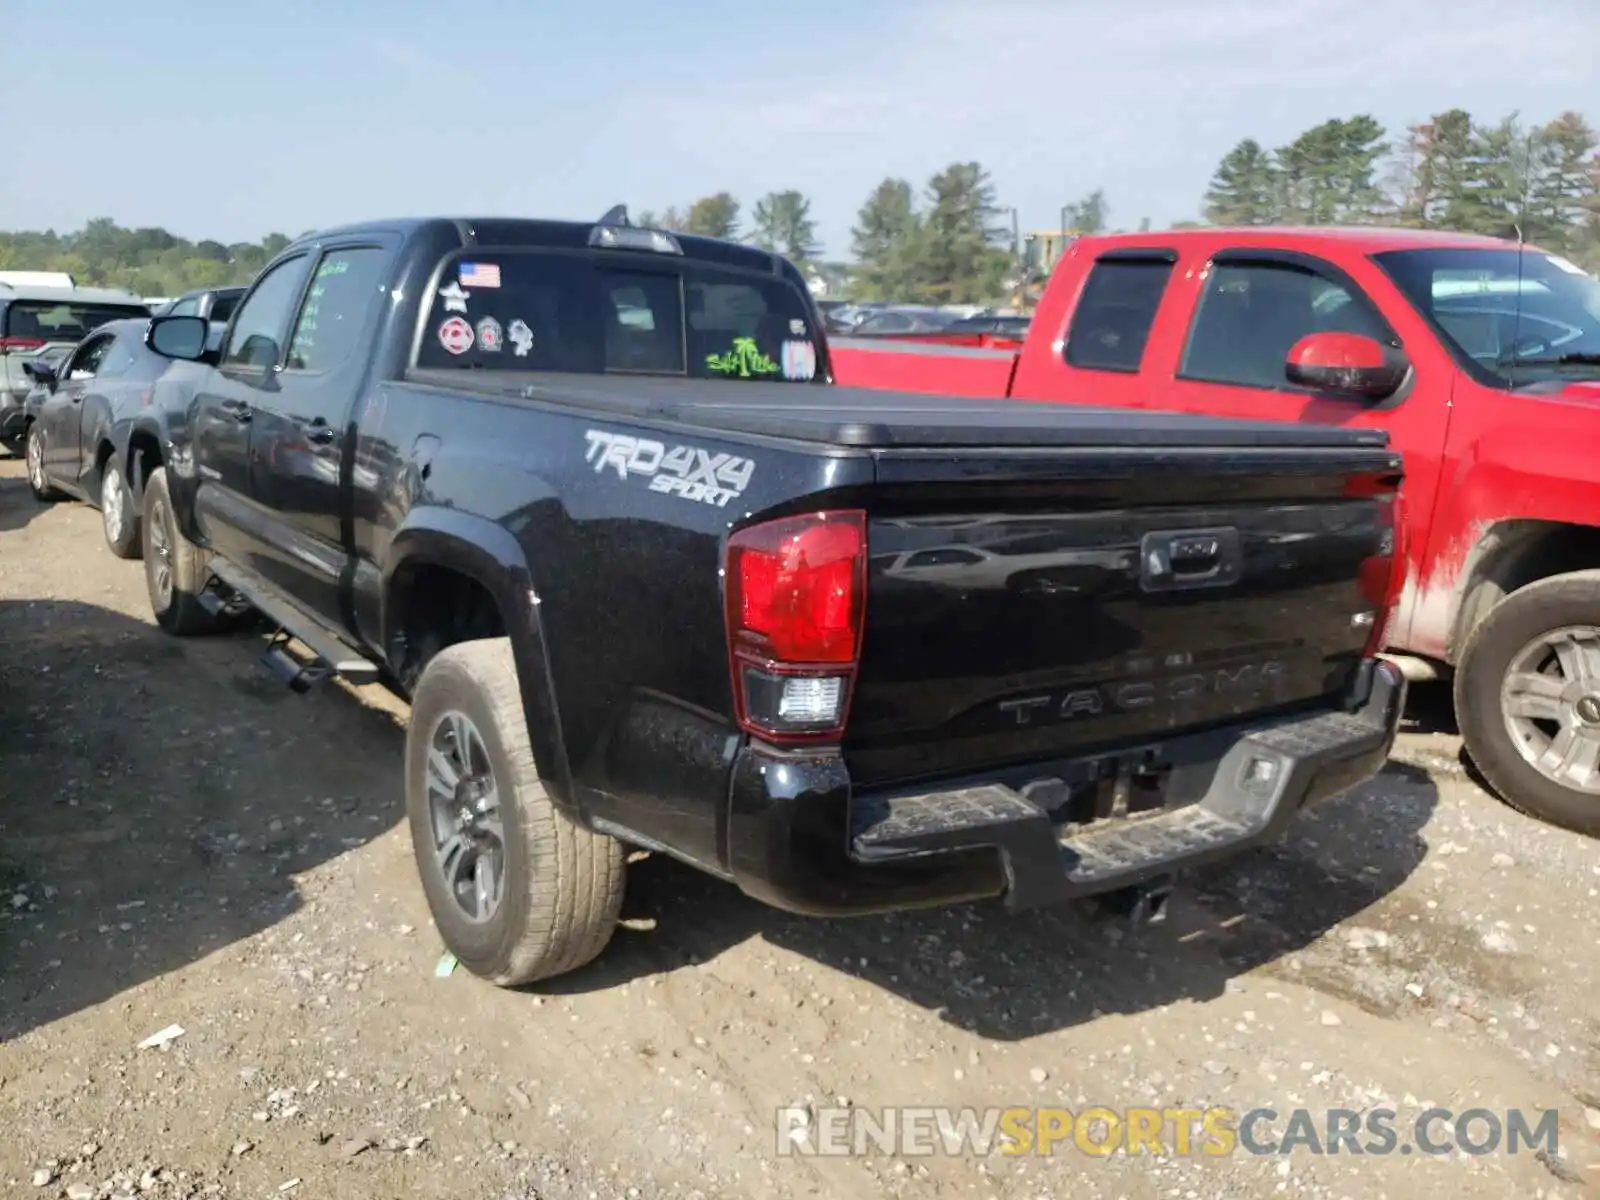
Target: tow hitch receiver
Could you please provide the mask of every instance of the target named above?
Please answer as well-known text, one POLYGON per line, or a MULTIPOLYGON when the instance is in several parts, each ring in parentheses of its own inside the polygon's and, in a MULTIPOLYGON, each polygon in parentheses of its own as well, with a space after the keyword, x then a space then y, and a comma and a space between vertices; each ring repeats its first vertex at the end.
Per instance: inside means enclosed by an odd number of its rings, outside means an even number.
POLYGON ((1169 875, 1158 877, 1147 882, 1118 889, 1089 898, 1092 913, 1097 919, 1105 921, 1120 920, 1139 926, 1161 923, 1165 920, 1168 903, 1174 890, 1174 877, 1169 875))

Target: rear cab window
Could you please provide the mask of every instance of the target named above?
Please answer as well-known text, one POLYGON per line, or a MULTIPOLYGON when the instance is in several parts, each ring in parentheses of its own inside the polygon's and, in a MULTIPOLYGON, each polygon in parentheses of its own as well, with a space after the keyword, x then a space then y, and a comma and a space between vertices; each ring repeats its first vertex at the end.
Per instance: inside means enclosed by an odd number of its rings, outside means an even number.
POLYGON ((1175 264, 1175 256, 1162 251, 1130 252, 1106 254, 1094 263, 1072 315, 1063 352, 1066 365, 1079 369, 1128 373, 1138 373, 1150 334, 1175 264))
POLYGON ((794 283, 783 277, 684 257, 610 251, 492 250, 477 247, 448 258, 426 315, 415 363, 423 369, 465 369, 596 374, 648 374, 710 379, 821 382, 818 332, 814 329, 808 300, 794 283))

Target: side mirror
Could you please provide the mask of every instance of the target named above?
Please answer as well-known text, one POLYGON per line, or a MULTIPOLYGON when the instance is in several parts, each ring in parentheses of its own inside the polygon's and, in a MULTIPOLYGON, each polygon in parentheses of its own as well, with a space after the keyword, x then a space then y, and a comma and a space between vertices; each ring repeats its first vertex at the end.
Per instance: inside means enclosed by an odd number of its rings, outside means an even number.
POLYGON ((1340 396, 1375 401, 1389 398, 1403 385, 1411 365, 1401 351, 1364 335, 1336 332, 1318 332, 1302 338, 1290 349, 1285 362, 1285 375, 1290 383, 1340 396))
POLYGON ((53 388, 57 382, 58 376, 56 364, 47 358, 38 358, 23 363, 23 369, 25 374, 33 379, 38 383, 53 388))
POLYGON ((167 358, 199 362, 206 353, 209 331, 208 323, 200 317, 184 315, 152 318, 146 332, 145 343, 151 350, 167 358))

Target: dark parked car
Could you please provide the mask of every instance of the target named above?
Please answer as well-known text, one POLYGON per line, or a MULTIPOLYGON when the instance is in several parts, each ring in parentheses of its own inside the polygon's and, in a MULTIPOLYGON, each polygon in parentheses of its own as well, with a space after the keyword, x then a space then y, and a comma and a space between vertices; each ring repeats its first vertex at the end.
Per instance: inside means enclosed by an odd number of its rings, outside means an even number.
POLYGON ((1108 892, 1157 912, 1171 872, 1277 837, 1306 803, 1365 781, 1387 758, 1405 683, 1367 644, 1395 595, 1392 530, 1401 463, 1376 432, 835 389, 817 312, 794 265, 750 246, 636 228, 615 217, 601 222, 433 219, 349 226, 294 242, 252 284, 217 355, 195 317, 153 319, 150 345, 201 366, 192 410, 165 457, 141 465, 146 577, 155 618, 171 634, 193 634, 253 608, 279 628, 267 658, 296 687, 324 674, 390 682, 411 700, 404 773, 412 845, 437 929, 464 966, 506 986, 576 969, 602 951, 619 916, 627 844, 672 854, 770 903, 807 914, 846 914, 1003 897, 1015 909, 1108 892), (952 550, 894 574, 872 565, 940 547, 952 550))
POLYGON ((1020 316, 978 315, 954 321, 941 332, 954 335, 967 334, 988 334, 1000 337, 1021 339, 1025 337, 1031 322, 1031 318, 1020 316))
POLYGON ((209 289, 199 289, 184 293, 154 311, 154 315, 177 315, 198 316, 213 322, 226 323, 247 289, 243 286, 227 286, 209 289))
POLYGON ((962 318, 957 314, 936 308, 905 305, 888 308, 873 313, 854 325, 850 335, 864 337, 914 333, 943 333, 962 318))
MULTIPOLYGON (((144 342, 149 320, 136 318, 105 323, 69 351, 64 359, 38 358, 25 365, 35 384, 25 403, 23 432, 30 488, 41 501, 73 497, 100 507, 107 544, 119 557, 138 558, 142 548, 140 516, 128 483, 130 471, 137 475, 141 454, 159 455, 167 443, 166 424, 170 411, 185 409, 193 393, 189 386, 200 373, 194 364, 177 363, 149 349, 144 342)), ((213 346, 220 337, 221 325, 213 325, 209 337, 213 346)))

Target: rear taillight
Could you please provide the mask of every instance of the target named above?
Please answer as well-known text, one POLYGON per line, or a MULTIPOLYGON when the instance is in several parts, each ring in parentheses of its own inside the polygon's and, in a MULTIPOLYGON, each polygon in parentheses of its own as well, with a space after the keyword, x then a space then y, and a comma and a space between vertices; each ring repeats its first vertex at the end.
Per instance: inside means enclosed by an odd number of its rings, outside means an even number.
POLYGON ((21 352, 28 352, 40 350, 46 345, 46 341, 40 338, 26 337, 0 337, 0 353, 21 352))
POLYGON ((862 511, 839 511, 789 517, 745 528, 730 536, 726 552, 725 598, 735 716, 748 733, 777 742, 835 741, 844 730, 860 653, 866 586, 866 517, 862 511))
POLYGON ((1363 595, 1371 606, 1370 628, 1365 652, 1369 658, 1385 649, 1402 594, 1407 568, 1407 528, 1405 508, 1401 494, 1397 491, 1389 503, 1391 524, 1381 535, 1380 551, 1362 562, 1360 584, 1363 595))

